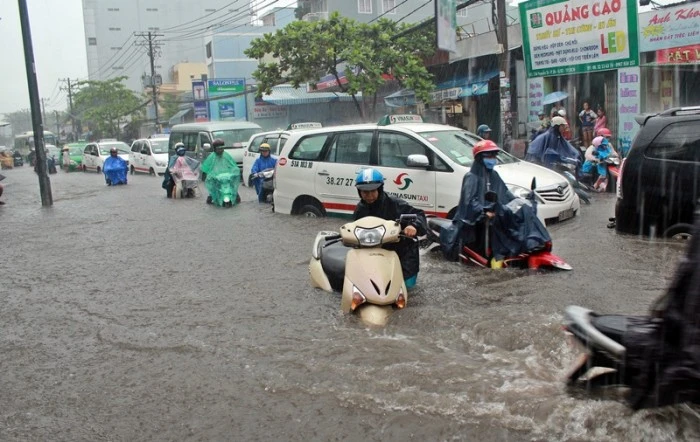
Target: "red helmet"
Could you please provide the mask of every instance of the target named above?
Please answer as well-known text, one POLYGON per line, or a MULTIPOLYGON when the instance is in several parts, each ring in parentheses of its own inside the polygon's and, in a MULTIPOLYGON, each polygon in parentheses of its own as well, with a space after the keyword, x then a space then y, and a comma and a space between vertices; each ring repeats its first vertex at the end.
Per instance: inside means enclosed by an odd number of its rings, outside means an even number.
POLYGON ((481 153, 486 152, 492 151, 497 152, 500 150, 496 143, 491 140, 483 140, 476 143, 473 148, 473 156, 475 159, 477 155, 481 153))
POLYGON ((607 137, 611 137, 612 135, 611 131, 607 128, 603 127, 603 128, 598 129, 597 134, 599 136, 607 137))

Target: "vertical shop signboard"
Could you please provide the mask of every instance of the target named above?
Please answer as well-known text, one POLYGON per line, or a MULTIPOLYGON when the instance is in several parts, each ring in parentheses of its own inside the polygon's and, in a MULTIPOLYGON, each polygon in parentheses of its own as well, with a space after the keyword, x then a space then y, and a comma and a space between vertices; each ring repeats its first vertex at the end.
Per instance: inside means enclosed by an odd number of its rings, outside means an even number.
POLYGON ((639 65, 637 25, 637 0, 531 0, 519 4, 523 37, 524 58, 528 77, 548 76, 610 70, 639 65))
POLYGON ((207 101, 206 86, 204 81, 192 81, 193 100, 194 122, 205 122, 209 121, 208 103, 207 101))
POLYGON ((640 105, 641 83, 639 67, 632 67, 618 70, 618 95, 617 99, 618 105, 618 122, 617 147, 624 157, 629 151, 633 139, 639 129, 639 125, 635 122, 635 116, 641 113, 640 105))
POLYGON ((247 120, 247 113, 245 97, 245 78, 233 78, 231 79, 218 79, 208 80, 209 111, 212 121, 222 121, 247 120))
POLYGON ((544 95, 544 81, 543 77, 537 77, 535 78, 528 78, 527 83, 528 116, 527 118, 528 122, 535 122, 539 123, 539 119, 538 114, 540 111, 544 111, 544 105, 542 102, 544 95))

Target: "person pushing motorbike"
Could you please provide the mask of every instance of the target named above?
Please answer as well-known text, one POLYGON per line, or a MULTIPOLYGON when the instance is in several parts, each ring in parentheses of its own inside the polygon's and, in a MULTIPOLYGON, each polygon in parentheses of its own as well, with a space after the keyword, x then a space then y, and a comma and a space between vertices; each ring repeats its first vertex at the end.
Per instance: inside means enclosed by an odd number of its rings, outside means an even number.
POLYGON ((443 251, 448 259, 456 259, 463 244, 474 243, 482 238, 477 236, 488 231, 488 239, 484 233, 484 243, 481 248, 491 247, 491 268, 500 268, 505 257, 512 256, 537 250, 545 246, 551 239, 545 227, 536 215, 535 208, 512 194, 494 168, 498 163, 497 155, 501 149, 491 140, 482 140, 474 145, 473 150, 474 160, 470 170, 464 177, 458 206, 451 226, 440 233, 440 240, 443 251), (485 222, 489 223, 489 229, 483 228, 485 222))
POLYGON ((264 178, 260 176, 254 176, 256 175, 264 170, 273 168, 276 166, 277 160, 271 156, 270 144, 266 143, 262 143, 259 147, 260 155, 255 161, 251 170, 251 174, 254 175, 253 180, 258 197, 259 203, 265 203, 265 192, 263 192, 263 184, 264 178))
POLYGON ((426 235, 427 222, 423 210, 417 209, 401 199, 389 196, 384 191, 384 178, 381 171, 371 168, 361 170, 355 180, 355 186, 361 199, 353 214, 353 221, 368 216, 373 216, 387 220, 398 220, 402 214, 417 214, 415 221, 408 225, 402 226, 404 235, 411 239, 404 238, 398 243, 385 245, 386 249, 393 250, 398 254, 401 264, 404 279, 407 289, 414 288, 419 270, 419 243, 413 239, 418 235, 426 235))

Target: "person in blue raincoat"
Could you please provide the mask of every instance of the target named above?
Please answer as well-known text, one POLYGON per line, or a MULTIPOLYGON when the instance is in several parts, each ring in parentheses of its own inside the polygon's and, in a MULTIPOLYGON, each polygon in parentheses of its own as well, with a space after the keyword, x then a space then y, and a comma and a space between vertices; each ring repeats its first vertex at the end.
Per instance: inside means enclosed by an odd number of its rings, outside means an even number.
POLYGON ((557 116, 551 119, 551 127, 545 132, 535 138, 530 144, 525 158, 526 160, 538 163, 550 168, 557 162, 565 163, 573 161, 580 162, 581 153, 567 141, 564 135, 568 129, 568 124, 564 118, 557 116))
POLYGON ((110 156, 105 159, 103 166, 103 172, 105 176, 107 186, 123 184, 127 184, 127 177, 128 167, 127 162, 118 156, 118 152, 116 148, 110 148, 110 156))
MULTIPOLYGON (((259 148, 260 156, 255 160, 250 173, 254 175, 267 169, 273 168, 276 166, 277 160, 271 156, 270 144, 266 143, 262 143, 259 148)), ((258 197, 258 201, 261 203, 265 203, 265 196, 263 190, 263 184, 264 178, 262 177, 255 176, 253 180, 258 197)))
MULTIPOLYGON (((501 151, 496 144, 490 140, 484 140, 477 143, 473 149, 474 160, 470 170, 464 177, 458 206, 451 225, 441 231, 440 240, 442 251, 448 259, 456 260, 463 244, 480 244, 485 238, 477 236, 484 234, 483 224, 489 222, 489 241, 492 258, 490 265, 495 268, 501 267, 503 258, 537 250, 544 247, 551 239, 545 227, 537 217, 534 199, 529 202, 515 196, 510 192, 494 167, 498 164, 497 154, 501 151), (487 192, 496 196, 495 202, 488 200, 487 192)), ((486 250, 479 251, 486 256, 486 250)))

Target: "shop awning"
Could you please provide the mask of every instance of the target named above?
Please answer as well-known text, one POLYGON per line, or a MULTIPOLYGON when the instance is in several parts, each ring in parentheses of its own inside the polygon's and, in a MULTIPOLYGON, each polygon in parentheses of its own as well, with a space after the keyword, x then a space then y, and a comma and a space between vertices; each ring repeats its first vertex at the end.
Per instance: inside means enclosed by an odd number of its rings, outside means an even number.
MULTIPOLYGON (((308 92, 304 89, 299 88, 295 88, 290 85, 273 86, 271 95, 264 95, 260 98, 265 102, 277 105, 294 105, 307 104, 324 103, 340 101, 352 101, 352 96, 346 93, 338 92, 308 92)), ((361 94, 358 93, 356 96, 361 99, 361 94)))
POLYGON ((409 89, 403 89, 386 96, 384 99, 385 104, 390 107, 395 107, 412 106, 416 104, 416 99, 414 90, 409 89))
POLYGON ((480 72, 470 77, 469 76, 468 87, 464 88, 459 96, 460 98, 465 97, 482 95, 488 93, 488 84, 491 79, 499 75, 499 70, 493 70, 491 71, 480 72))
POLYGON ((187 108, 189 109, 184 109, 179 111, 171 117, 168 121, 171 126, 177 124, 179 124, 184 122, 184 117, 194 109, 191 108, 187 108))

